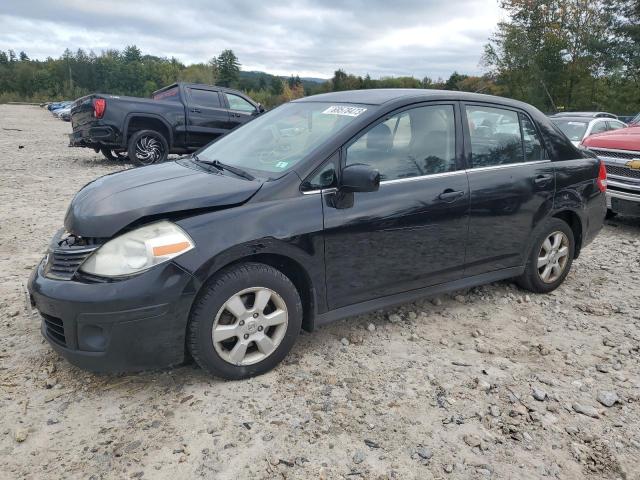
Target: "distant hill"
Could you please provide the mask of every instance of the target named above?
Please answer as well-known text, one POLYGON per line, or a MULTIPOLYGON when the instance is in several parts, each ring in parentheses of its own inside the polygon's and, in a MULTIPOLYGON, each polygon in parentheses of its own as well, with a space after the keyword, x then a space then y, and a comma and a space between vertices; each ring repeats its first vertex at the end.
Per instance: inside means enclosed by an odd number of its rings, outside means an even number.
MULTIPOLYGON (((258 85, 258 82, 268 85, 270 84, 273 78, 279 78, 285 80, 291 77, 287 76, 276 76, 265 72, 257 71, 241 71, 239 76, 241 88, 250 89, 258 85)), ((299 77, 303 85, 307 90, 311 88, 316 87, 320 84, 324 83, 329 79, 324 79, 316 77, 299 77)))

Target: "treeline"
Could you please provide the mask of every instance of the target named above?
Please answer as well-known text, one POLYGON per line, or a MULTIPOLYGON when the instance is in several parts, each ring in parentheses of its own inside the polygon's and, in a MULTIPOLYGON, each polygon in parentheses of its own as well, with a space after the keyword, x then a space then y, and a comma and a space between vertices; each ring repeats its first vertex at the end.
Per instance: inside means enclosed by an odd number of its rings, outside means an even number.
POLYGON ((176 59, 145 55, 134 44, 122 50, 109 50, 99 53, 67 50, 57 59, 31 60, 26 52, 0 51, 0 101, 40 101, 74 98, 93 92, 99 92, 148 97, 153 91, 176 81, 216 84, 241 89, 268 108, 305 95, 332 91, 369 88, 433 88, 477 92, 511 97, 533 104, 547 112, 563 110, 606 110, 621 114, 633 114, 640 110, 640 0, 505 0, 500 3, 507 15, 485 47, 481 62, 486 72, 483 76, 470 76, 455 72, 447 79, 400 77, 373 78, 349 74, 339 68, 327 82, 312 81, 294 76, 285 78, 261 72, 242 72, 240 62, 232 50, 226 50, 204 63, 186 65, 176 59))
POLYGON ((108 50, 97 54, 79 49, 75 53, 67 49, 58 59, 31 60, 26 52, 0 51, 0 103, 10 101, 45 101, 77 98, 92 92, 97 92, 146 97, 159 88, 178 81, 220 85, 245 90, 268 107, 305 95, 304 88, 315 84, 293 77, 286 79, 260 72, 242 72, 237 57, 230 49, 204 63, 186 65, 174 58, 165 58, 144 54, 134 44, 122 50, 108 50))

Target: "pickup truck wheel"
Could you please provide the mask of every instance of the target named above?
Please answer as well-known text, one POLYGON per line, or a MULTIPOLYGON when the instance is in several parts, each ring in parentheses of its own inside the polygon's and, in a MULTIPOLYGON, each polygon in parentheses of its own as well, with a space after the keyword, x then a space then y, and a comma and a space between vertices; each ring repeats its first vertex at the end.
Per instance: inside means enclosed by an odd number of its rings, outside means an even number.
POLYGON ((128 144, 128 154, 129 158, 133 163, 144 166, 164 161, 167 157, 168 153, 168 145, 166 140, 163 135, 153 130, 142 130, 134 133, 131 137, 128 144))
POLYGON ((119 152, 106 148, 101 148, 100 151, 106 159, 116 161, 120 161, 124 160, 128 158, 126 152, 119 152))
POLYGON ((207 283, 193 307, 187 333, 187 347, 192 356, 201 367, 213 375, 227 379, 240 379, 262 374, 272 369, 285 357, 292 347, 301 328, 303 311, 298 291, 286 275, 271 266, 258 263, 245 263, 223 270, 207 283))
POLYGON ((525 272, 515 280, 519 286, 527 290, 537 293, 547 293, 556 289, 564 280, 568 274, 574 257, 575 243, 573 232, 567 223, 557 218, 551 218, 537 231, 525 268, 525 272))

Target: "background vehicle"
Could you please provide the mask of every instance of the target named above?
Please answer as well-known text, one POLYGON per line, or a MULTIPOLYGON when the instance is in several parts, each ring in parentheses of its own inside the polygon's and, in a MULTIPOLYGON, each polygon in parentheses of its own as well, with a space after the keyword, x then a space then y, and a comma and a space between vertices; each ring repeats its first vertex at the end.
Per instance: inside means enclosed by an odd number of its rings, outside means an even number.
POLYGON ((109 175, 87 185, 74 198, 65 217, 65 230, 54 237, 48 254, 34 272, 28 284, 34 304, 43 315, 43 334, 53 347, 75 364, 97 370, 126 370, 180 363, 187 349, 203 369, 226 378, 241 378, 267 372, 286 356, 302 326, 309 330, 334 320, 405 302, 424 296, 514 277, 521 287, 538 293, 551 292, 564 281, 573 260, 601 229, 605 212, 606 174, 602 162, 589 152, 577 149, 538 110, 524 103, 496 97, 452 91, 391 89, 348 91, 313 96, 287 103, 218 140, 189 158, 109 175), (498 125, 519 125, 505 132, 484 125, 499 119, 498 125))
POLYGON ((629 126, 635 126, 640 125, 640 113, 637 114, 637 115, 629 119, 627 123, 628 123, 629 126))
POLYGON ((606 112, 559 112, 550 116, 550 118, 559 117, 581 117, 602 118, 610 118, 617 119, 618 117, 614 114, 606 112))
POLYGON ((53 112, 54 116, 55 116, 65 121, 70 121, 71 115, 71 104, 68 105, 68 106, 54 110, 53 112))
POLYGON ((608 216, 612 216, 618 213, 626 215, 640 216, 640 125, 588 137, 581 143, 604 161, 606 167, 608 179, 607 198, 608 216))
POLYGON ((628 127, 627 125, 619 120, 606 117, 589 118, 585 116, 578 116, 574 117, 566 116, 557 117, 550 117, 554 124, 558 126, 567 137, 571 140, 573 144, 577 146, 581 143, 583 139, 591 135, 628 127))
POLYGON ((126 152, 132 162, 142 165, 163 161, 169 153, 185 153, 196 150, 233 129, 251 120, 264 111, 263 107, 241 92, 225 88, 198 84, 178 83, 154 92, 151 99, 102 94, 92 94, 76 100, 71 110, 72 133, 70 137, 70 146, 92 148, 103 153, 108 158, 114 158, 126 152))
POLYGON ((74 102, 72 101, 63 101, 61 102, 54 102, 47 105, 47 109, 52 112, 53 112, 58 109, 64 108, 72 104, 74 102))

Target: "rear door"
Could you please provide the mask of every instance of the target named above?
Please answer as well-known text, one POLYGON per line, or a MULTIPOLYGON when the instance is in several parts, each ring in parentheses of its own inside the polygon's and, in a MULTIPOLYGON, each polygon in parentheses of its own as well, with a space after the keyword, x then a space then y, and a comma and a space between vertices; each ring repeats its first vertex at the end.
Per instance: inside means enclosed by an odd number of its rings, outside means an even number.
POLYGON ((463 274, 468 221, 469 193, 466 171, 459 168, 462 150, 462 137, 456 135, 462 125, 456 103, 440 103, 413 107, 390 115, 360 134, 342 152, 342 164, 368 164, 378 169, 381 175, 380 189, 374 192, 347 194, 324 189, 325 253, 328 306, 332 309, 460 278, 463 274))
POLYGON ((229 113, 223 105, 218 91, 208 89, 192 87, 186 87, 187 97, 187 143, 193 147, 200 147, 223 135, 228 131, 229 113))
POLYGON ((229 109, 229 128, 232 129, 237 127, 253 119, 258 113, 257 108, 246 99, 238 95, 227 92, 221 92, 229 109))
POLYGON ((465 277, 523 265, 525 253, 530 243, 532 229, 552 210, 555 185, 554 165, 547 157, 535 124, 527 114, 516 109, 486 104, 463 104, 463 111, 466 115, 465 128, 465 144, 471 200, 470 205, 469 236, 465 277))

